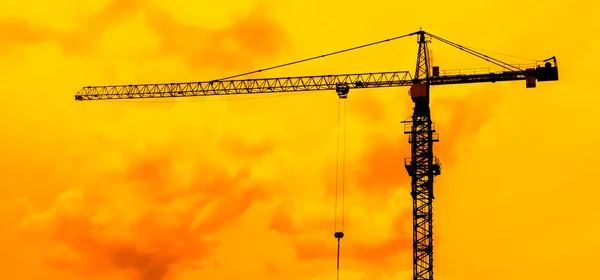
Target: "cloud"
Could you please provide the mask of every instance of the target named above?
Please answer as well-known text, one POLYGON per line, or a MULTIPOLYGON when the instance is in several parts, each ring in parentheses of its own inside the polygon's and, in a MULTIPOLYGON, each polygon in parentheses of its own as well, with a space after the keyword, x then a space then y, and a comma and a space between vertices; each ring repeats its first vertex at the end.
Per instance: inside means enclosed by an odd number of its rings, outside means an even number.
MULTIPOLYGON (((497 87, 485 86, 480 88, 472 90, 461 96, 437 97, 432 100, 432 118, 441 141, 434 144, 434 153, 441 160, 442 165, 446 164, 450 166, 456 163, 458 153, 469 146, 462 146, 473 140, 477 135, 479 131, 494 115, 494 104, 499 102, 502 94, 497 87), (443 117, 436 120, 436 116, 443 117)), ((395 123, 394 132, 376 132, 366 135, 364 142, 368 143, 355 160, 350 165, 355 167, 354 172, 349 179, 354 181, 353 186, 370 195, 380 195, 384 197, 392 195, 397 189, 410 189, 410 180, 404 166, 404 159, 410 157, 410 145, 408 141, 408 135, 403 134, 404 125, 395 123)), ((372 105, 377 102, 372 100, 368 107, 377 106, 381 107, 383 111, 394 111, 390 106, 378 105, 372 105)), ((368 125, 372 126, 384 121, 374 121, 368 125)), ((407 114, 411 114, 410 110, 407 114)))
MULTIPOLYGON (((121 123, 114 120, 111 127, 88 123, 98 111, 80 111, 77 117, 49 97, 49 101, 34 112, 53 120, 64 119, 61 125, 43 137, 50 148, 45 148, 29 134, 20 131, 31 127, 23 117, 12 118, 11 111, 3 111, 6 116, 19 122, 10 138, 23 143, 30 140, 37 143, 36 147, 14 149, 3 155, 2 166, 17 171, 2 178, 3 191, 9 201, 23 201, 22 206, 19 241, 24 251, 40 251, 30 259, 40 274, 63 270, 70 279, 111 277, 146 280, 171 279, 181 271, 191 269, 189 262, 205 266, 204 261, 218 250, 222 244, 219 233, 245 216, 249 209, 270 199, 274 182, 253 177, 253 166, 247 163, 231 164, 219 157, 221 153, 233 158, 254 160, 273 152, 274 145, 268 141, 250 141, 238 135, 227 134, 221 139, 214 135, 215 147, 201 148, 201 153, 192 152, 195 147, 211 141, 197 133, 179 133, 188 129, 179 126, 167 131, 189 139, 184 141, 161 137, 165 133, 158 122, 119 131, 121 123)), ((259 6, 222 29, 211 29, 183 23, 145 1, 112 1, 92 15, 81 17, 78 25, 67 31, 36 25, 23 18, 0 19, 0 49, 7 52, 27 52, 27 47, 50 43, 59 45, 67 59, 83 59, 91 61, 102 52, 100 41, 103 34, 140 14, 146 14, 145 28, 154 32, 161 42, 155 49, 143 55, 173 56, 182 58, 188 68, 214 68, 219 72, 235 68, 250 68, 256 62, 275 57, 288 39, 282 28, 268 16, 268 6, 259 6), (220 50, 227 42, 233 48, 220 50)), ((132 115, 150 120, 160 112, 116 104, 122 111, 121 119, 132 115)), ((168 112, 172 117, 185 114, 185 108, 170 105, 168 112)), ((57 97, 63 87, 51 84, 46 90, 57 97)), ((35 78, 27 75, 14 84, 35 78)), ((6 259, 6 263, 17 262, 21 257, 6 259)), ((155 104, 149 107, 168 108, 155 104)))
POLYGON ((436 122, 436 128, 440 134, 440 141, 436 149, 440 155, 443 164, 451 164, 455 163, 460 152, 468 148, 469 143, 474 140, 476 136, 480 131, 495 114, 494 106, 501 103, 503 93, 502 90, 507 88, 497 85, 485 85, 476 89, 472 89, 462 96, 458 97, 454 96, 437 98, 434 105, 436 112, 444 118, 444 122, 436 122))
POLYGON ((187 25, 179 22, 171 15, 162 10, 154 9, 149 10, 146 19, 147 24, 160 36, 159 53, 164 54, 185 55, 189 66, 193 69, 200 69, 210 67, 216 67, 221 71, 237 70, 242 71, 254 66, 254 61, 261 61, 265 58, 271 58, 277 56, 288 43, 287 36, 282 27, 276 24, 267 16, 270 9, 264 4, 259 4, 248 13, 238 18, 224 29, 214 30, 187 25))
MULTIPOLYGON (((185 279, 184 273, 197 272, 200 277, 218 279, 231 266, 239 271, 280 278, 293 272, 306 277, 328 274, 335 261, 336 242, 333 236, 333 172, 335 159, 320 155, 315 150, 330 150, 329 144, 312 135, 285 138, 289 143, 278 142, 280 135, 291 135, 300 125, 284 122, 278 127, 280 118, 255 118, 245 115, 228 121, 230 104, 218 106, 208 115, 208 107, 193 107, 188 104, 142 106, 77 104, 79 109, 63 106, 64 99, 51 99, 64 94, 62 85, 47 85, 51 102, 37 106, 31 121, 37 124, 49 119, 64 119, 49 133, 34 132, 25 119, 19 118, 19 133, 10 136, 21 143, 35 142, 38 146, 12 150, 3 159, 7 170, 18 170, 0 180, 11 187, 10 199, 23 202, 20 246, 25 251, 40 251, 42 255, 29 258, 41 275, 57 270, 67 273, 70 279, 112 277, 116 279, 185 279), (250 256, 242 260, 240 247, 223 252, 232 241, 223 236, 243 239, 250 256), (254 138, 250 133, 262 126, 272 126, 268 136, 254 138), (267 235, 274 250, 256 240, 259 235, 267 235), (245 130, 232 125, 240 118, 244 120, 245 130), (161 112, 148 110, 154 106, 169 109, 161 112), (118 116, 113 115, 116 106, 121 110, 118 116), (258 256, 268 250, 273 256, 258 256), (199 110, 207 117, 194 116, 199 110), (248 262, 247 268, 238 262, 248 262)), ((57 80, 86 71, 109 57, 106 49, 121 50, 124 42, 102 45, 102 36, 130 21, 140 20, 139 32, 152 32, 157 44, 127 58, 121 71, 146 78, 141 61, 168 69, 175 69, 160 60, 166 57, 176 57, 184 63, 176 64, 187 72, 212 71, 219 74, 249 69, 275 57, 288 46, 288 38, 281 26, 268 17, 269 7, 259 5, 219 30, 188 24, 145 1, 112 1, 98 11, 81 17, 78 25, 66 31, 35 25, 24 19, 5 19, 0 21, 2 51, 27 51, 27 46, 49 43, 60 45, 65 59, 85 62, 82 69, 73 69, 60 73, 43 73, 57 80)), ((373 99, 348 111, 350 116, 363 118, 364 125, 384 129, 359 135, 354 141, 366 143, 365 148, 348 154, 347 237, 342 241, 344 262, 351 266, 359 263, 364 270, 348 273, 360 278, 367 274, 376 275, 391 267, 397 269, 397 260, 411 254, 409 184, 402 160, 410 153, 401 126, 387 113, 398 109, 388 103, 373 99)), ((459 138, 472 137, 488 117, 464 118, 464 114, 488 114, 469 104, 488 97, 483 96, 444 102, 454 121, 464 124, 455 132, 442 133, 441 147, 450 147, 439 155, 445 161, 459 138)), ((309 131, 327 131, 330 124, 319 114, 307 114, 303 108, 296 121, 324 126, 309 131)), ((438 127, 454 127, 450 122, 438 122, 438 127)), ((109 74, 100 73, 101 79, 112 80, 109 74)), ((29 76, 17 82, 22 84, 35 78, 29 76)), ((336 136, 333 130, 322 139, 336 136)), ((265 108, 279 104, 272 101, 265 108)))
POLYGON ((198 262, 204 260, 222 242, 214 237, 223 228, 241 218, 253 203, 267 199, 269 191, 267 186, 272 183, 258 182, 250 178, 248 167, 231 174, 221 167, 205 161, 194 164, 197 169, 192 170, 193 178, 187 183, 178 183, 177 177, 183 174, 172 168, 175 163, 185 160, 164 152, 160 153, 154 152, 131 157, 124 171, 105 175, 107 179, 94 183, 90 180, 85 186, 73 187, 59 195, 49 210, 32 215, 22 224, 26 237, 34 239, 47 238, 48 249, 45 253, 45 264, 83 275, 96 275, 103 270, 116 270, 129 271, 136 280, 166 279, 173 265, 191 261, 198 262))
POLYGON ((103 8, 89 15, 80 16, 80 22, 72 30, 62 31, 39 25, 35 25, 25 20, 14 17, 0 20, 0 51, 39 43, 52 42, 59 44, 67 55, 78 55, 93 56, 95 52, 100 52, 102 35, 123 23, 134 19, 141 14, 144 19, 145 26, 159 38, 158 48, 137 57, 137 59, 147 59, 158 56, 174 56, 184 58, 188 66, 195 70, 214 68, 218 71, 248 69, 257 61, 275 57, 285 47, 289 44, 287 35, 281 26, 268 16, 270 8, 267 4, 259 4, 224 28, 218 29, 198 26, 177 20, 175 16, 145 0, 111 0, 103 8))

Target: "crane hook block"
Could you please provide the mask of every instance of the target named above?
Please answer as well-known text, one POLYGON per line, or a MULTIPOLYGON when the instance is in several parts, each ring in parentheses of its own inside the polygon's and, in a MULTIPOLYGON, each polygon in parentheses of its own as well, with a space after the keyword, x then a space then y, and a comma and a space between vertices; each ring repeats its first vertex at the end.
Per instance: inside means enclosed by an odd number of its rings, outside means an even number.
POLYGON ((349 85, 345 84, 337 84, 336 87, 336 91, 340 99, 346 99, 350 89, 349 85))
POLYGON ((340 239, 344 237, 344 233, 342 232, 335 232, 334 237, 338 239, 340 239))

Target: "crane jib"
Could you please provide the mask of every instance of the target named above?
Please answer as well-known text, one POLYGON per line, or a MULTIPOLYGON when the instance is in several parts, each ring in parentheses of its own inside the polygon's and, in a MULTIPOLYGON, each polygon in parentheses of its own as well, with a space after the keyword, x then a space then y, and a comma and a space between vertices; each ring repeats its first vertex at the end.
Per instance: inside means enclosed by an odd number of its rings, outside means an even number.
MULTIPOLYGON (((79 101, 90 100, 117 99, 176 97, 187 97, 194 96, 287 92, 329 90, 334 90, 343 85, 351 89, 389 87, 411 86, 416 82, 408 71, 394 71, 388 72, 330 75, 238 80, 230 80, 207 82, 175 83, 169 84, 151 84, 85 87, 76 94, 75 99, 79 101)), ((533 77, 538 81, 553 81, 558 80, 558 71, 556 66, 546 65, 542 66, 538 65, 534 70, 494 72, 475 74, 463 74, 430 76, 427 81, 433 86, 440 85, 527 80, 527 77, 533 77)))

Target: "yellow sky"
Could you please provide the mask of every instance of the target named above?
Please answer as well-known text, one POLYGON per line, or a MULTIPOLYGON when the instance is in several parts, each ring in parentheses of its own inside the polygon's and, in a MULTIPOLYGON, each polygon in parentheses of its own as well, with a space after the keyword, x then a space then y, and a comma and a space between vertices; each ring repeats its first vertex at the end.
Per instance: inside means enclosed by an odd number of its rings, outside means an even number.
MULTIPOLYGON (((436 180, 435 221, 435 270, 437 279, 593 279, 597 274, 600 228, 596 221, 599 193, 595 167, 600 156, 595 75, 600 30, 593 9, 562 1, 528 2, 437 1, 421 2, 391 1, 221 1, 157 0, 55 1, 23 0, 0 3, 0 121, 1 137, 0 182, 0 262, 3 279, 175 280, 206 279, 335 279, 334 205, 336 136, 338 99, 333 91, 279 97, 226 100, 222 97, 153 101, 75 102, 72 95, 84 85, 208 80, 316 55, 424 29, 449 40, 472 47, 533 59, 558 58, 560 82, 538 83, 537 89, 526 89, 524 82, 435 87, 431 108, 442 141, 435 148, 443 163, 443 174, 436 180)), ((399 122, 410 115, 411 104, 405 88, 352 91, 348 100, 346 223, 342 249, 341 278, 346 279, 410 280, 411 265, 409 180, 402 164, 410 149, 399 122)), ((262 77, 403 70, 414 71, 417 47, 414 37, 343 55, 262 73, 262 77)), ((431 45, 435 64, 444 69, 480 67, 488 65, 435 40, 431 45)), ((528 61, 487 53, 510 64, 528 61)))

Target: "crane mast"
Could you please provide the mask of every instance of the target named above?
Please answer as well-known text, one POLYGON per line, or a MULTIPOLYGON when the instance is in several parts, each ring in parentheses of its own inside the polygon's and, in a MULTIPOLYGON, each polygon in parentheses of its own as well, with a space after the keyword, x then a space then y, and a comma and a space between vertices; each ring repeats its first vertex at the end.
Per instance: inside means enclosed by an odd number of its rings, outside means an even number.
MULTIPOLYGON (((433 154, 433 143, 439 142, 439 136, 431 119, 430 108, 430 86, 524 80, 527 88, 536 88, 536 81, 558 81, 558 69, 555 57, 536 62, 526 67, 506 63, 422 30, 409 34, 349 49, 264 69, 235 76, 236 77, 289 65, 410 36, 417 35, 418 49, 417 61, 414 77, 407 71, 397 71, 368 73, 249 79, 232 79, 228 78, 203 82, 103 86, 87 86, 78 91, 75 97, 76 101, 119 99, 158 98, 267 93, 309 91, 335 90, 340 98, 346 98, 350 89, 393 87, 410 86, 409 94, 414 104, 412 116, 404 121, 404 134, 408 134, 408 141, 411 147, 411 157, 404 159, 404 165, 411 179, 411 193, 413 204, 413 280, 433 280, 434 261, 433 254, 433 220, 434 178, 442 173, 439 159, 433 154), (429 57, 428 44, 432 38, 501 67, 502 71, 494 71, 471 73, 445 71, 440 75, 439 67, 431 66, 429 57)), ((337 231, 335 237, 339 239, 343 237, 343 233, 337 231)))
POLYGON ((413 204, 413 280, 433 280, 433 203, 434 195, 433 190, 434 176, 440 175, 440 164, 438 158, 433 156, 433 143, 440 141, 435 129, 431 117, 429 104, 430 98, 430 83, 429 79, 430 73, 429 56, 426 34, 421 31, 418 36, 419 50, 418 48, 417 63, 414 78, 414 83, 411 87, 410 94, 414 105, 412 117, 408 120, 404 121, 405 125, 404 133, 409 135, 409 142, 411 146, 411 157, 405 160, 405 166, 411 179, 411 193, 413 204))

